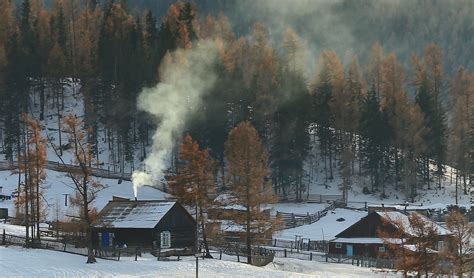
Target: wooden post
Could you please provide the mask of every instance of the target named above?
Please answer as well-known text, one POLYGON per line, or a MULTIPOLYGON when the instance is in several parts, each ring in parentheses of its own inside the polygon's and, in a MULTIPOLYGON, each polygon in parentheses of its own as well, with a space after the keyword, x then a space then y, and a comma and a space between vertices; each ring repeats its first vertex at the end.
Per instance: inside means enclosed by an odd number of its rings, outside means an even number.
POLYGON ((312 256, 313 258, 312 252, 310 252, 310 261, 312 261, 312 256))
POLYGON ((222 250, 220 250, 220 252, 219 259, 222 260, 222 250))
POLYGON ((308 244, 307 251, 311 250, 310 249, 310 246, 311 242, 309 238, 308 240, 308 244))
POLYGON ((2 245, 6 245, 6 232, 4 228, 3 230, 2 241, 2 245))
POLYGON ((287 255, 287 251, 288 250, 284 249, 284 256, 286 259, 287 255))
POLYGON ((118 253, 118 257, 117 260, 120 261, 121 252, 119 249, 118 253))
POLYGON ((138 248, 136 248, 135 251, 135 261, 137 261, 138 253, 138 248))
POLYGON ((274 241, 274 245, 272 246, 276 247, 276 245, 277 239, 275 237, 274 241))

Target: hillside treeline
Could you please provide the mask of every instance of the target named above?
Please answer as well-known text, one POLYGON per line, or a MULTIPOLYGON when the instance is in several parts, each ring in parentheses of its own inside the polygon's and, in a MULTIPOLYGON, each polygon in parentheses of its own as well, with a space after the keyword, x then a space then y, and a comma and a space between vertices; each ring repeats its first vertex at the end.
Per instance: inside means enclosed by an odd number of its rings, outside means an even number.
POLYGON ((219 48, 219 57, 214 70, 218 77, 211 91, 206 94, 200 114, 192 119, 185 130, 203 147, 207 147, 220 164, 224 164, 224 143, 230 130, 242 121, 248 120, 254 125, 269 152, 274 190, 281 195, 301 199, 308 186, 309 165, 318 160, 323 166, 326 180, 334 179, 337 171, 342 177, 341 190, 346 193, 354 175, 370 176, 371 186, 366 189, 384 196, 388 185, 414 199, 420 188, 439 188, 448 164, 456 168, 456 182, 461 193, 468 194, 473 170, 474 124, 474 76, 459 63, 451 76, 445 73, 446 56, 442 48, 433 43, 425 44, 423 51, 411 53, 409 67, 403 66, 395 52, 385 53, 381 43, 373 43, 364 63, 359 64, 357 55, 344 64, 336 51, 329 49, 320 52, 312 73, 308 69, 308 52, 298 33, 288 27, 280 40, 274 40, 264 23, 254 23, 248 36, 237 36, 226 16, 199 16, 196 6, 189 3, 172 4, 160 21, 149 10, 141 14, 131 10, 125 1, 109 2, 99 5, 94 1, 76 2, 59 0, 46 10, 38 0, 24 0, 16 7, 9 1, 0 1, 0 118, 3 141, 1 152, 7 160, 16 160, 24 140, 24 124, 21 119, 21 113, 32 113, 32 102, 39 107, 38 119, 43 120, 50 104, 58 120, 63 114, 65 88, 75 82, 80 83, 80 93, 84 99, 84 120, 89 130, 88 140, 97 147, 100 136, 107 139, 109 150, 121 165, 146 157, 154 125, 147 115, 137 110, 136 99, 142 88, 156 85, 160 80, 160 64, 176 48, 192 48, 197 40, 212 40, 219 48), (416 92, 412 98, 408 91, 416 92))

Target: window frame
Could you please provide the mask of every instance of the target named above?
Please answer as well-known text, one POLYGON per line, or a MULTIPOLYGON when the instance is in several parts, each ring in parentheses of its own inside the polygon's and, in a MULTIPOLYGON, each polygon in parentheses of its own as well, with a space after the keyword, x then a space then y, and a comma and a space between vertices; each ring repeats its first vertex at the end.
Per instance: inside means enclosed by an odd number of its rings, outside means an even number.
POLYGON ((162 249, 171 248, 171 233, 168 231, 162 231, 160 234, 160 248, 162 249))
POLYGON ((381 253, 385 253, 386 251, 386 247, 384 246, 379 246, 378 248, 378 252, 381 253))
POLYGON ((337 249, 341 249, 342 247, 342 243, 336 242, 335 245, 336 250, 337 249))

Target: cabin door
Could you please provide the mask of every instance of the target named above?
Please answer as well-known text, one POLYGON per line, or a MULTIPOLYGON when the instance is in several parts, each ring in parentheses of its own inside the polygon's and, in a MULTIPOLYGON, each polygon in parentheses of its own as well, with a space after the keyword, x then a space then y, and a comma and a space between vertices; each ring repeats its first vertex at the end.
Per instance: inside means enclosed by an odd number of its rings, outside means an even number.
POLYGON ((353 256, 353 245, 349 244, 347 244, 346 247, 346 255, 349 256, 353 256))
POLYGON ((101 233, 102 235, 102 241, 101 243, 102 247, 109 247, 110 238, 109 237, 109 233, 107 232, 103 232, 101 233))

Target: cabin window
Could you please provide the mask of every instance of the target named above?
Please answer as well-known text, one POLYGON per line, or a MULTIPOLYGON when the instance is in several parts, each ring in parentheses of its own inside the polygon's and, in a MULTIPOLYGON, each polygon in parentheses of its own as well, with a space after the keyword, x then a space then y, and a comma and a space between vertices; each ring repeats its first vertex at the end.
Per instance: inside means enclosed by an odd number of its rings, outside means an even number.
POLYGON ((342 248, 342 243, 336 243, 335 246, 337 248, 342 248))
POLYGON ((382 246, 380 247, 378 247, 379 254, 380 253, 384 253, 386 250, 386 248, 382 246))
POLYGON ((164 231, 162 232, 161 233, 161 245, 160 243, 161 248, 170 248, 171 246, 171 236, 169 231, 164 231))
POLYGON ((444 247, 444 241, 438 241, 437 246, 437 250, 439 251, 443 251, 444 247))

